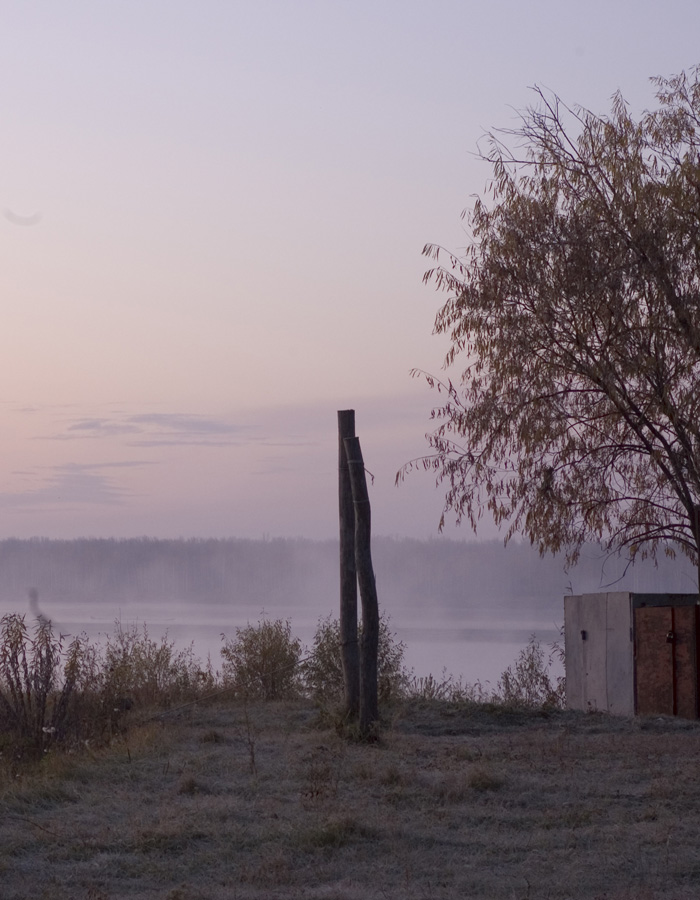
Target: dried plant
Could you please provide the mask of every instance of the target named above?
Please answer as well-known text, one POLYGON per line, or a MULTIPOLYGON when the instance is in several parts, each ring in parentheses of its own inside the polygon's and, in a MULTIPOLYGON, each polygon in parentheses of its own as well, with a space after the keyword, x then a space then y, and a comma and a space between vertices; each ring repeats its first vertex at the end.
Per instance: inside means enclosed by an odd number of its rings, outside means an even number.
POLYGON ((552 651, 548 658, 534 634, 528 644, 520 653, 513 666, 508 667, 502 674, 498 683, 495 700, 510 706, 563 708, 565 704, 565 686, 563 676, 553 682, 551 672, 556 656, 562 656, 563 652, 558 644, 553 644, 552 651))
MULTIPOLYGON (((340 628, 338 619, 329 616, 319 620, 314 637, 310 659, 304 664, 304 679, 308 693, 317 700, 336 702, 342 700, 344 688, 340 648, 340 628)), ((389 617, 381 614, 379 625, 378 666, 378 695, 380 701, 385 702, 404 696, 411 676, 404 667, 405 644, 392 632, 389 617)))
POLYGON ((73 642, 69 647, 62 679, 60 670, 63 657, 63 638, 54 636, 50 620, 38 618, 32 638, 26 625, 24 616, 17 614, 7 614, 0 621, 0 721, 6 734, 13 736, 25 750, 31 753, 40 753, 65 731, 70 702, 80 675, 80 645, 73 642))
POLYGON ((303 654, 303 647, 300 640, 292 636, 290 621, 278 619, 273 621, 263 618, 256 624, 236 629, 236 637, 225 640, 221 650, 223 683, 249 699, 258 698, 266 700, 274 700, 298 696, 301 691, 301 661, 303 654))
POLYGON ((146 626, 140 631, 134 626, 125 629, 118 622, 114 635, 103 645, 92 645, 85 634, 77 635, 65 648, 63 635, 56 636, 49 619, 38 618, 32 636, 22 615, 9 613, 0 620, 0 732, 3 746, 12 746, 15 757, 40 755, 54 745, 73 745, 88 740, 108 740, 120 729, 124 714, 134 706, 168 706, 174 701, 197 696, 215 686, 215 678, 210 665, 203 673, 191 646, 177 652, 165 635, 159 643, 150 639, 146 626))
POLYGON ((129 702, 141 705, 165 705, 191 697, 205 688, 213 686, 214 677, 210 667, 204 672, 194 653, 193 643, 181 650, 176 650, 174 641, 168 639, 167 631, 158 643, 150 637, 146 623, 139 629, 136 624, 125 626, 117 620, 113 636, 107 638, 104 648, 103 669, 103 690, 107 698, 111 698, 116 706, 129 702))

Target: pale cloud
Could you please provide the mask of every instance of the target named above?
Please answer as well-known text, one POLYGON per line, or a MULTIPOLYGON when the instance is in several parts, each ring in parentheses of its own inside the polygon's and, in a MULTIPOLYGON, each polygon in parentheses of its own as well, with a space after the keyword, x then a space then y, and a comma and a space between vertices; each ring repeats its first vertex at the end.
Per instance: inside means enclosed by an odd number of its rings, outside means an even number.
POLYGON ((221 420, 198 415, 174 413, 147 413, 129 416, 127 422, 136 426, 144 436, 128 442, 129 446, 140 447, 196 446, 201 447, 223 447, 238 446, 251 441, 242 439, 241 433, 243 429, 238 425, 221 420))
POLYGON ((189 445, 218 447, 225 446, 236 446, 243 442, 240 437, 241 426, 221 419, 186 413, 163 413, 150 412, 134 414, 115 414, 111 416, 83 417, 70 421, 60 432, 50 435, 49 439, 62 441, 73 440, 113 439, 123 435, 129 438, 124 444, 133 447, 160 447, 189 445))
POLYGON ((149 413, 129 416, 128 421, 141 425, 150 426, 167 431, 171 431, 178 434, 200 433, 205 434, 230 434, 239 430, 238 426, 219 420, 208 418, 198 415, 174 413, 149 413))
POLYGON ((28 490, 0 492, 0 508, 11 511, 66 510, 96 505, 114 506, 123 503, 133 494, 119 483, 115 470, 138 468, 152 463, 144 461, 120 461, 118 462, 89 464, 69 463, 51 467, 46 475, 39 471, 24 471, 19 474, 33 478, 34 486, 28 490))
POLYGON ((56 439, 67 439, 79 437, 97 438, 102 437, 113 437, 117 435, 139 433, 141 429, 134 425, 104 418, 89 418, 77 421, 67 427, 66 434, 56 436, 56 439))
POLYGON ((36 436, 35 440, 74 441, 100 440, 111 441, 123 437, 122 446, 136 448, 191 446, 219 448, 226 447, 241 447, 254 445, 266 448, 295 449, 316 447, 319 443, 314 434, 322 420, 323 430, 333 429, 334 411, 311 406, 297 410, 298 419, 292 427, 288 417, 275 410, 257 411, 239 415, 235 423, 225 418, 174 412, 121 412, 105 416, 82 416, 64 423, 59 430, 51 434, 36 436))

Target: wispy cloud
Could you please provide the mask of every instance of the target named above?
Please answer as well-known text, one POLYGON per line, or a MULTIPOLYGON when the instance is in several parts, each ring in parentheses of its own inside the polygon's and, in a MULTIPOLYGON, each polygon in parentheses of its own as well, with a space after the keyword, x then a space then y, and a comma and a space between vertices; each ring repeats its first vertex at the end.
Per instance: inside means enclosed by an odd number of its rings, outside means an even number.
POLYGON ((127 422, 142 430, 143 437, 129 442, 132 447, 185 445, 208 446, 234 446, 245 442, 241 436, 243 429, 239 426, 225 421, 192 414, 164 413, 149 413, 129 416, 127 422))
POLYGON ((0 492, 0 509, 19 511, 23 510, 80 508, 89 505, 115 505, 124 503, 133 493, 119 485, 113 470, 140 467, 153 464, 145 461, 120 461, 119 462, 88 464, 69 463, 52 467, 43 477, 40 471, 20 473, 34 478, 36 486, 24 491, 0 492))
POLYGON ((87 437, 91 438, 102 437, 112 437, 118 435, 139 433, 141 429, 135 425, 131 425, 126 422, 104 418, 86 418, 74 422, 67 427, 66 434, 57 436, 66 439, 73 437, 87 437))
POLYGON ((128 421, 141 425, 159 428, 177 433, 230 434, 239 430, 237 426, 223 421, 190 414, 176 414, 150 413, 129 416, 128 421))
POLYGON ((233 446, 246 442, 242 436, 244 427, 224 420, 188 413, 142 413, 116 415, 109 417, 84 417, 69 421, 61 431, 50 436, 52 440, 91 440, 126 436, 125 445, 135 447, 173 446, 188 445, 219 447, 224 446, 233 446))

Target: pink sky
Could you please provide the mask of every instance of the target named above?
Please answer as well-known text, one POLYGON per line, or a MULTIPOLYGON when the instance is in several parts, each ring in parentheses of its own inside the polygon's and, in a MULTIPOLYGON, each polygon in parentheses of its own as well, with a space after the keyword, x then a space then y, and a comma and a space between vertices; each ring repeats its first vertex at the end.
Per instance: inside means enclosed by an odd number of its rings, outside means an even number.
POLYGON ((0 294, 4 310, 0 358, 0 536, 330 536, 336 529, 336 409, 354 407, 367 466, 375 475, 372 497, 375 530, 384 534, 434 535, 442 501, 427 475, 394 489, 395 470, 423 449, 433 396, 407 373, 415 366, 439 373, 445 344, 430 333, 440 298, 422 284, 424 242, 464 247, 461 211, 484 187, 490 172, 472 156, 486 127, 512 125, 534 82, 555 89, 565 100, 605 112, 619 87, 637 112, 654 101, 648 76, 676 72, 697 62, 700 9, 694 0, 669 1, 662 16, 652 2, 434 2, 203 2, 5 3, 1 18, 0 294))

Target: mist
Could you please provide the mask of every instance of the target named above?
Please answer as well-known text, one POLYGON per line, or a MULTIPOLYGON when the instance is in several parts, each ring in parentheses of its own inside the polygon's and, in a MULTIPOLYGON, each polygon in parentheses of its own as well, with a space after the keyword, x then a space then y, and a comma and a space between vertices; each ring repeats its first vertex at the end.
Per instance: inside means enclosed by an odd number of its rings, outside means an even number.
MULTIPOLYGON (((290 619, 294 633, 309 645, 319 618, 338 615, 338 544, 336 540, 280 539, 165 540, 143 539, 9 540, 0 541, 0 613, 26 613, 28 622, 38 613, 52 620, 55 630, 65 635, 83 632, 98 640, 116 626, 147 625, 154 639, 166 634, 180 646, 194 642, 197 654, 217 666, 222 636, 233 637, 236 628, 264 617, 290 619), (36 592, 39 600, 30 606, 29 591, 36 592)), ((578 565, 567 572, 561 557, 541 557, 529 544, 494 540, 478 542, 375 537, 372 550, 381 610, 390 620, 393 632, 406 646, 406 663, 417 675, 440 674, 445 670, 468 680, 494 683, 534 633, 544 646, 556 640, 563 621, 564 594, 611 590, 695 592, 696 569, 684 558, 643 561, 626 568, 623 561, 607 557, 596 547, 586 547, 578 565)))

